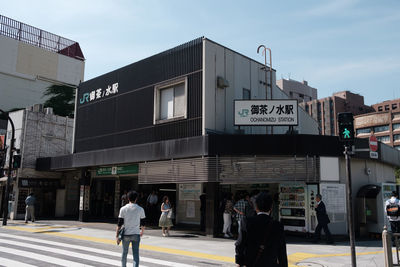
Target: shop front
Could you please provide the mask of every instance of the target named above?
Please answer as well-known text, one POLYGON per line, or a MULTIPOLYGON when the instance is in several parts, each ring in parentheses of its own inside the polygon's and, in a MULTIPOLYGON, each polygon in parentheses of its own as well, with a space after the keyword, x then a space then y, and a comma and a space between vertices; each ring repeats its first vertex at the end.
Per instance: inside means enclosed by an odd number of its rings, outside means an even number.
POLYGON ((18 187, 14 190, 13 205, 16 205, 16 209, 14 208, 10 216, 15 219, 24 219, 26 207, 25 200, 30 193, 34 194, 36 199, 35 208, 35 213, 37 217, 44 218, 50 218, 58 216, 60 211, 63 211, 65 207, 65 186, 60 179, 31 178, 18 178, 18 187))

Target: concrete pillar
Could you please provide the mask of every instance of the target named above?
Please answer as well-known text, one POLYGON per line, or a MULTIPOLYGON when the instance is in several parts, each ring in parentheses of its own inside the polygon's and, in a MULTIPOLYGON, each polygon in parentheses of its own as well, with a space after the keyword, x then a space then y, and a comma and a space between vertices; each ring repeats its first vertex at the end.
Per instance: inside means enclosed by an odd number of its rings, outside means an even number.
POLYGON ((217 216, 218 206, 219 184, 219 183, 214 182, 210 182, 206 184, 206 189, 205 194, 206 192, 206 216, 205 220, 206 234, 208 236, 217 236, 218 228, 217 230, 218 220, 217 216))

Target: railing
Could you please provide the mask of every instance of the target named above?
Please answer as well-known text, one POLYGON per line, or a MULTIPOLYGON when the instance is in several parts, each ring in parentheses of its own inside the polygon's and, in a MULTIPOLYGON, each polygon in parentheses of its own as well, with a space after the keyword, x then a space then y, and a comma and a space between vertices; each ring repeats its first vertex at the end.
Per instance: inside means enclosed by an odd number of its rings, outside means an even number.
POLYGON ((12 19, 4 16, 0 15, 0 34, 28 44, 71 57, 79 59, 84 60, 83 54, 77 42, 59 36, 37 28, 12 19))
POLYGON ((386 267, 400 266, 399 255, 399 241, 400 233, 391 233, 387 230, 387 226, 384 226, 384 229, 382 233, 382 241, 384 250, 384 254, 385 266, 386 267), (394 263, 393 260, 392 239, 393 235, 396 249, 397 263, 394 263))

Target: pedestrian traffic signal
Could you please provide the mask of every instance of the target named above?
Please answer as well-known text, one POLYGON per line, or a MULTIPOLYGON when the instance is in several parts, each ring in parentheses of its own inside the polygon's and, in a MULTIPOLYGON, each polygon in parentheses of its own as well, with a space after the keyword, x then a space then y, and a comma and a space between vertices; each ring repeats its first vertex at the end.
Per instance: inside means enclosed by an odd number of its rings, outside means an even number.
POLYGON ((353 114, 349 112, 344 112, 346 113, 338 113, 338 126, 339 136, 339 140, 343 142, 352 142, 354 139, 354 131, 353 118, 353 114))
POLYGON ((21 155, 13 155, 13 164, 12 162, 13 169, 17 169, 21 167, 21 155))

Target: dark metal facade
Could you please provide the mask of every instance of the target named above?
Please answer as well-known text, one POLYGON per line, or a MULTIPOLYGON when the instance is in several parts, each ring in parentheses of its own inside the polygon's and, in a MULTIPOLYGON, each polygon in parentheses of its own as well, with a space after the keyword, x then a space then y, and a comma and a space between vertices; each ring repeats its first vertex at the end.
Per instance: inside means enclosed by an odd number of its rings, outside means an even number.
POLYGON ((202 135, 202 37, 182 45, 85 82, 80 85, 78 91, 78 102, 76 116, 75 153, 80 152, 119 147, 160 141, 164 140, 177 139, 202 135), (154 115, 154 89, 157 84, 181 77, 187 77, 187 119, 179 120, 154 125, 153 121, 154 115), (118 82, 118 93, 90 101, 84 101, 84 96, 100 88, 105 91, 107 87, 118 82))

